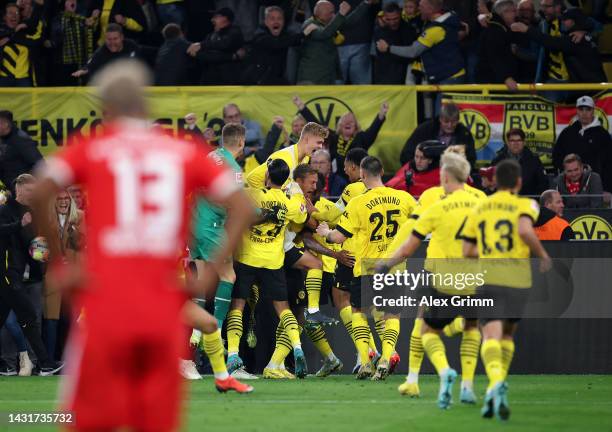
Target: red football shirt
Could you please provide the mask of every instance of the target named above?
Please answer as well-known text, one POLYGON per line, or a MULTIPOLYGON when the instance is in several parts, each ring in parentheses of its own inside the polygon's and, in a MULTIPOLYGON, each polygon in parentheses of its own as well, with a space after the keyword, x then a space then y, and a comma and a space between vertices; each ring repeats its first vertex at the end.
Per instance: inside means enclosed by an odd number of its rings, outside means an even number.
POLYGON ((177 254, 185 243, 186 227, 188 217, 187 196, 196 190, 209 198, 224 198, 239 188, 228 170, 213 163, 200 144, 172 138, 138 120, 119 122, 106 128, 102 136, 82 140, 63 150, 48 161, 46 174, 62 186, 78 183, 88 191, 88 218, 86 238, 85 260, 88 277, 85 288, 76 300, 78 305, 85 308, 87 322, 96 321, 126 329, 156 331, 156 327, 162 328, 168 319, 176 319, 176 315, 185 299, 177 280, 177 254))

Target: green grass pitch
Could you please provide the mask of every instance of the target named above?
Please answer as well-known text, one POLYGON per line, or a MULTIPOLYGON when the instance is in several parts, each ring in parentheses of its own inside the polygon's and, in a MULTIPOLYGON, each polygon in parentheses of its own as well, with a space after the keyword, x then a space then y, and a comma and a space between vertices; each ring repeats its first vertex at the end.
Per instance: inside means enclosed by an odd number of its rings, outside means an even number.
MULTIPOLYGON (((421 399, 413 399, 399 396, 396 389, 405 377, 393 376, 382 382, 357 381, 351 376, 335 376, 324 379, 310 377, 301 381, 272 381, 260 379, 254 382, 255 392, 248 395, 220 394, 214 389, 212 377, 208 376, 201 381, 190 383, 190 399, 185 411, 183 431, 285 431, 289 432, 314 431, 340 431, 355 432, 378 431, 485 431, 489 430, 552 431, 612 431, 612 376, 547 375, 543 376, 511 376, 509 397, 512 411, 511 419, 505 425, 496 420, 485 420, 479 417, 480 406, 466 406, 456 403, 447 411, 440 411, 435 404, 438 382, 435 376, 421 376, 421 399)), ((43 378, 39 377, 23 378, 0 378, 0 412, 36 412, 52 410, 56 395, 57 377, 43 378)), ((0 424, 0 430, 8 430, 41 432, 56 429, 37 426, 24 426, 9 428, 0 424)), ((485 384, 485 377, 477 376, 476 387, 481 398, 485 384)), ((454 399, 458 403, 458 383, 454 399)))

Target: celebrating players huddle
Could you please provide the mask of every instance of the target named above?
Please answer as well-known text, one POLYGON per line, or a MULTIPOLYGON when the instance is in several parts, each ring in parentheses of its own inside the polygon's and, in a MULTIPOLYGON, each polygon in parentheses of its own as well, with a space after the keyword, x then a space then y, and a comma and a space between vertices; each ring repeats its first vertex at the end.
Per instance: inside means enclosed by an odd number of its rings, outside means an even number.
MULTIPOLYGON (((319 125, 308 122, 298 143, 272 154, 267 162, 247 175, 247 192, 259 213, 259 219, 245 234, 235 256, 236 282, 227 319, 228 367, 231 373, 244 378, 255 378, 246 372, 238 351, 241 337, 244 305, 254 308, 253 294, 271 300, 279 319, 275 349, 263 376, 272 379, 305 378, 307 371, 300 335, 302 328, 325 360, 316 377, 324 377, 343 368, 326 338, 324 327, 335 321, 319 312, 319 303, 329 295, 359 354, 355 371, 357 379, 384 380, 394 369, 400 359, 395 349, 400 333, 399 310, 376 308, 362 301, 362 292, 371 275, 389 270, 412 256, 423 241, 429 238, 425 271, 436 272, 436 260, 473 258, 528 259, 531 252, 542 259, 541 271, 550 267, 550 259, 532 230, 539 208, 532 200, 516 196, 521 186, 520 167, 513 160, 500 163, 497 170, 498 192, 490 197, 468 185, 470 166, 462 153, 455 148, 448 148, 441 158, 440 185, 424 192, 418 202, 408 193, 385 187, 382 181, 383 169, 381 162, 361 149, 350 149, 343 166, 350 181, 336 204, 320 196, 326 180, 308 165, 309 156, 323 145, 327 131, 319 125), (368 323, 368 314, 372 316, 383 350, 378 350, 368 323), (295 362, 295 376, 285 368, 285 359, 292 350, 295 362)), ((458 375, 447 361, 442 335, 452 336, 461 332, 461 403, 475 404, 477 400, 473 384, 479 352, 489 378, 482 414, 486 419, 495 416, 505 421, 509 416, 507 377, 514 351, 513 335, 524 309, 531 277, 488 279, 477 294, 475 285, 469 289, 435 285, 421 287, 434 304, 458 305, 420 307, 410 338, 409 376, 397 390, 404 395, 419 397, 418 375, 425 352, 441 378, 437 404, 443 410, 451 406, 453 385, 458 375), (496 307, 484 314, 472 305, 479 302, 449 302, 452 295, 489 297, 496 307)), ((513 268, 529 276, 530 269, 528 264, 513 268)))
MULTIPOLYGON (((328 129, 315 123, 306 123, 297 143, 274 153, 244 178, 236 160, 244 149, 245 131, 240 124, 226 124, 222 131, 222 146, 213 151, 168 136, 148 124, 144 88, 150 78, 143 67, 133 62, 117 62, 100 73, 96 80, 108 122, 102 135, 78 142, 47 162, 37 193, 35 215, 46 222, 50 201, 60 186, 81 183, 89 192, 88 245, 82 262, 50 262, 48 278, 70 295, 76 312, 85 309, 85 318, 72 335, 67 357, 69 372, 64 383, 64 408, 75 413, 77 429, 104 430, 126 426, 139 430, 174 430, 179 422, 181 383, 176 365, 186 348, 185 325, 194 329, 190 341, 209 356, 218 391, 252 392, 253 388, 235 379, 252 379, 239 355, 245 305, 251 310, 246 342, 254 346, 254 311, 260 298, 271 300, 278 319, 275 348, 263 376, 270 379, 306 378, 308 370, 301 340, 302 330, 325 359, 317 378, 340 371, 343 367, 326 338, 325 327, 337 321, 322 314, 318 307, 330 297, 357 351, 356 379, 384 380, 399 363, 396 345, 401 333, 398 309, 376 309, 361 297, 371 276, 403 264, 429 236, 425 271, 436 272, 435 259, 526 259, 532 252, 541 259, 541 271, 550 267, 550 259, 532 230, 539 209, 533 201, 516 196, 521 187, 520 165, 511 160, 501 162, 496 169, 498 192, 489 197, 467 184, 471 165, 451 147, 441 157, 440 186, 425 191, 417 202, 410 194, 383 186, 381 161, 358 147, 348 150, 343 167, 350 182, 336 203, 321 196, 326 180, 308 164, 313 153, 323 148, 328 129), (193 226, 188 241, 191 258, 196 264, 196 274, 179 287, 175 273, 176 253, 185 243, 189 215, 193 226), (378 350, 367 317, 372 316, 382 347, 378 350), (205 298, 214 298, 214 317, 204 310, 205 298), (227 333, 227 364, 220 330, 225 322, 227 333), (291 352, 295 362, 294 374, 285 368, 285 360, 291 352)), ((494 298, 498 308, 484 316, 470 306, 442 310, 437 305, 420 309, 410 336, 409 374, 399 393, 419 397, 418 375, 425 352, 440 376, 439 408, 449 408, 457 372, 449 365, 441 335, 461 334, 461 403, 476 404, 473 382, 479 350, 489 381, 481 415, 506 420, 509 416, 507 377, 514 351, 513 335, 522 314, 531 280, 530 269, 519 266, 521 277, 488 281, 482 288, 485 295, 494 298)), ((444 299, 450 295, 446 287, 421 287, 433 298, 444 299)), ((42 234, 51 240, 56 237, 40 222, 42 234)), ((51 256, 58 256, 58 245, 50 241, 51 256)))

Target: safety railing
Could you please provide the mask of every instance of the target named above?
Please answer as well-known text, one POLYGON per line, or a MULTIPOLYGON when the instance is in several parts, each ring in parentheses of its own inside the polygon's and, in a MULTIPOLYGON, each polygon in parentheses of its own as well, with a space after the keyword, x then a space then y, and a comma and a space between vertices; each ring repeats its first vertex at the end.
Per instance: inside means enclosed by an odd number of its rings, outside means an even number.
POLYGON ((600 83, 579 83, 557 84, 534 83, 518 84, 518 91, 510 90, 505 84, 460 84, 438 85, 416 85, 417 92, 429 93, 434 92, 479 92, 486 96, 491 92, 501 92, 518 94, 523 93, 534 93, 546 91, 599 91, 612 90, 612 83, 606 82, 600 83))

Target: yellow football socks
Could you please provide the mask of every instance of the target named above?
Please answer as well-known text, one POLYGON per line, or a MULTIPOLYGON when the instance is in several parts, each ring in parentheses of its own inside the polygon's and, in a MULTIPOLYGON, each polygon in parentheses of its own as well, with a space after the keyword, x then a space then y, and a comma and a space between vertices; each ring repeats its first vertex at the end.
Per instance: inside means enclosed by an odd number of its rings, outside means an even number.
POLYGON ((513 340, 507 339, 501 339, 502 358, 503 378, 505 380, 509 372, 510 366, 514 355, 515 349, 515 345, 513 340))
POLYGON ((369 329, 366 315, 360 312, 357 312, 352 314, 352 322, 354 342, 360 357, 360 363, 364 365, 370 362, 368 352, 370 332, 369 329))
POLYGON ((242 320, 243 312, 238 309, 234 309, 229 312, 226 319, 227 334, 228 350, 228 355, 238 354, 240 341, 243 333, 243 325, 242 320))
POLYGON ((210 334, 203 333, 203 342, 204 350, 209 359, 215 378, 220 379, 225 379, 229 376, 228 374, 224 356, 224 349, 221 334, 221 330, 217 329, 216 331, 210 334))
POLYGON ((279 317, 285 331, 290 341, 293 348, 300 347, 301 349, 300 333, 298 323, 295 316, 293 314, 289 309, 284 309, 281 313, 279 317))
POLYGON ((319 304, 323 273, 322 269, 312 269, 308 270, 305 281, 305 285, 307 293, 308 299, 308 312, 313 313, 319 310, 319 304))
POLYGON ((482 343, 481 350, 481 357, 485 367, 486 373, 489 379, 489 385, 487 389, 488 391, 504 379, 504 376, 502 364, 502 350, 500 341, 495 339, 488 339, 482 343))
POLYGON ((382 355, 381 360, 385 361, 389 361, 390 357, 395 351, 396 344, 399 337, 400 327, 400 323, 399 319, 395 318, 390 318, 385 320, 382 347, 382 355))
POLYGON ((476 368, 478 360, 478 357, 481 339, 481 332, 476 328, 464 330, 460 347, 462 382, 469 383, 473 383, 476 368))
POLYGON ((439 375, 441 375, 444 370, 449 368, 448 360, 446 356, 445 347, 439 335, 435 333, 426 333, 422 335, 422 342, 424 349, 439 375))
POLYGON ((409 356, 409 376, 412 377, 411 382, 418 379, 418 377, 423 360, 424 354, 424 350, 422 342, 421 335, 423 320, 422 318, 415 318, 414 324, 410 339, 409 356))

